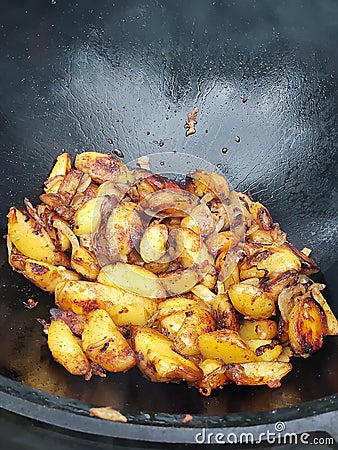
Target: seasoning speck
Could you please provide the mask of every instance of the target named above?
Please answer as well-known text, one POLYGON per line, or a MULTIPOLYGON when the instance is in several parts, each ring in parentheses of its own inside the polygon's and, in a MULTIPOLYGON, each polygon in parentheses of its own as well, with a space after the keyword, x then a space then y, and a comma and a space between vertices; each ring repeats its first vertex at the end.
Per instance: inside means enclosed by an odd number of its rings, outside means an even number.
POLYGON ((23 302, 24 306, 28 309, 32 309, 36 307, 38 305, 38 301, 33 300, 35 299, 30 298, 26 301, 28 302, 23 302))
POLYGON ((240 141, 240 136, 236 135, 235 138, 235 140, 238 144, 240 141))
POLYGON ((244 96, 242 99, 242 103, 246 103, 248 101, 249 97, 248 96, 244 96))
POLYGON ((124 158, 124 155, 122 151, 118 149, 114 149, 113 151, 115 155, 121 158, 124 158))
POLYGON ((227 147, 223 147, 222 149, 222 153, 225 154, 227 153, 228 149, 227 147))

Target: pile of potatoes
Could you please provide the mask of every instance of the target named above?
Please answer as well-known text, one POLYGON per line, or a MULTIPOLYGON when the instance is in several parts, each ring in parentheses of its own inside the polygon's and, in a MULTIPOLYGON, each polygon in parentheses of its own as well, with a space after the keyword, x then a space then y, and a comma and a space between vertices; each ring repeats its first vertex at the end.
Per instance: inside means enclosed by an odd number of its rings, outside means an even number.
POLYGON ((272 219, 267 208, 247 195, 230 189, 225 179, 219 174, 198 170, 188 175, 184 186, 140 167, 131 169, 111 155, 87 152, 76 156, 73 169, 69 153, 60 154, 46 182, 40 204, 34 207, 28 199, 24 199, 25 209, 11 206, 8 216, 7 246, 10 266, 40 288, 55 295, 56 308, 51 309, 50 323, 45 326, 49 348, 54 358, 71 373, 90 379, 92 375, 105 376, 107 372, 124 372, 137 365, 147 378, 155 382, 179 382, 183 380, 196 387, 205 396, 231 382, 241 385, 257 385, 280 386, 280 379, 291 371, 290 356, 306 357, 321 348, 325 335, 338 335, 338 321, 321 293, 325 286, 312 281, 309 276, 319 270, 306 249, 299 251, 286 240, 286 235, 272 219))

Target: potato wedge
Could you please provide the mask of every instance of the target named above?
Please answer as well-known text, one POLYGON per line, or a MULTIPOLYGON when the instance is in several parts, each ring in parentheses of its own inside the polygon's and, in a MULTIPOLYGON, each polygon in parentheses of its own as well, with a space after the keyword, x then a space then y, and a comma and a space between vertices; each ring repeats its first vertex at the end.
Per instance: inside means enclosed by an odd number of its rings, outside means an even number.
POLYGON ((108 286, 98 283, 83 281, 71 282, 63 282, 58 284, 55 291, 55 302, 58 307, 65 310, 70 310, 78 314, 87 314, 96 309, 103 309, 108 312, 115 324, 120 326, 139 325, 146 325, 151 318, 155 313, 157 308, 157 304, 153 299, 138 296, 112 286, 108 286))
POLYGON ((284 247, 272 246, 257 252, 251 256, 246 258, 240 267, 240 276, 241 280, 257 277, 262 278, 268 274, 270 278, 282 273, 293 270, 299 272, 301 265, 299 258, 290 250, 284 247))
POLYGON ((45 229, 38 225, 36 221, 19 209, 15 207, 11 207, 7 216, 8 218, 8 235, 11 242, 12 242, 19 252, 26 256, 40 261, 44 261, 54 265, 62 265, 69 268, 69 258, 65 253, 56 251, 56 249, 51 239, 45 229))
POLYGON ((215 330, 215 322, 211 314, 207 311, 203 309, 195 309, 191 310, 185 311, 185 319, 174 340, 174 349, 183 356, 196 356, 200 354, 200 351, 198 341, 199 336, 205 333, 208 333, 215 330))
POLYGON ((174 340, 178 332, 182 326, 185 319, 186 319, 186 315, 185 311, 180 311, 182 312, 177 312, 162 318, 159 322, 159 326, 158 328, 160 332, 171 340, 174 340))
POLYGON ((181 227, 191 229, 198 234, 204 236, 208 236, 215 232, 216 227, 216 223, 214 219, 208 206, 204 203, 200 203, 200 204, 193 208, 189 216, 182 219, 181 223, 181 227))
POLYGON ((235 309, 230 300, 228 294, 219 294, 214 297, 212 305, 213 315, 217 325, 221 328, 226 328, 238 332, 240 327, 239 326, 239 322, 236 313, 235 309))
POLYGON ((90 370, 90 365, 76 337, 72 333, 69 327, 63 321, 58 319, 59 320, 52 321, 48 330, 48 346, 54 359, 66 368, 67 371, 74 375, 86 375, 90 370))
POLYGON ((327 302, 323 295, 318 291, 318 292, 315 290, 311 290, 311 294, 314 299, 322 308, 326 316, 327 320, 327 334, 330 335, 338 335, 338 321, 327 302))
POLYGON ((196 285, 199 277, 196 271, 192 269, 179 269, 174 271, 161 274, 159 274, 159 279, 167 292, 171 296, 177 296, 190 291, 192 287, 196 285))
POLYGON ((271 317, 275 312, 275 305, 273 299, 259 287, 242 282, 230 286, 228 290, 229 297, 235 309, 248 318, 257 319, 266 319, 271 317))
POLYGON ((290 313, 289 320, 289 325, 288 329, 290 346, 294 353, 301 356, 308 355, 318 350, 322 347, 324 338, 327 333, 327 321, 325 313, 319 304, 310 296, 307 298, 303 298, 296 302, 290 313))
POLYGON ((113 286, 133 293, 144 297, 153 298, 166 298, 166 293, 158 276, 143 267, 135 265, 120 263, 119 262, 113 265, 109 265, 102 268, 98 277, 98 281, 102 282, 103 276, 105 284, 113 286))
POLYGON ((64 153, 58 156, 50 174, 44 183, 45 187, 45 193, 57 193, 62 182, 66 176, 71 170, 71 161, 69 153, 64 153))
POLYGON ((239 333, 242 338, 246 341, 250 340, 275 339, 277 335, 277 323, 273 320, 269 319, 255 320, 250 320, 244 319, 240 327, 239 333))
POLYGON ((240 385, 262 385, 266 384, 271 388, 275 388, 280 387, 281 383, 280 382, 281 378, 291 371, 292 367, 290 363, 273 361, 275 362, 253 362, 242 364, 230 364, 226 366, 226 376, 237 384, 240 385))
POLYGON ((159 303, 158 308, 157 316, 158 320, 162 320, 164 318, 173 314, 179 313, 192 310, 199 309, 204 309, 210 312, 210 307, 206 305, 203 301, 184 297, 173 297, 159 303))
POLYGON ((143 235, 140 244, 140 254, 143 260, 147 263, 159 261, 162 256, 166 253, 166 247, 168 239, 168 230, 165 224, 162 224, 157 222, 153 222, 146 230, 143 235))
POLYGON ((136 356, 126 340, 112 320, 106 311, 98 309, 88 314, 82 335, 82 344, 84 352, 89 359, 105 368, 108 372, 124 372, 135 366, 137 361, 136 356))
POLYGON ((109 246, 115 248, 119 255, 126 256, 135 248, 141 238, 142 226, 142 222, 137 211, 138 207, 136 203, 130 202, 125 202, 117 205, 117 206, 108 218, 105 235, 109 246))
POLYGON ((276 361, 279 357, 283 351, 283 347, 275 340, 253 339, 246 341, 251 349, 255 352, 258 361, 276 361))
POLYGON ((120 174, 126 170, 126 166, 120 161, 111 155, 109 154, 103 154, 96 152, 85 152, 77 155, 74 164, 76 169, 80 170, 91 177, 93 181, 100 184, 104 182, 115 178, 116 177, 120 176, 120 174))
POLYGON ((24 276, 41 289, 48 292, 54 292, 57 286, 60 282, 70 280, 75 281, 80 280, 80 276, 76 273, 61 266, 54 266, 48 263, 35 260, 31 259, 26 259, 23 274, 24 276))
POLYGON ((154 329, 139 327, 133 327, 131 331, 131 339, 132 347, 138 357, 138 366, 143 374, 153 382, 169 382, 167 381, 177 382, 184 380, 188 382, 195 382, 201 379, 203 375, 202 370, 191 361, 183 357, 173 350, 173 342, 154 329))
POLYGON ((98 198, 94 198, 83 204, 76 212, 72 220, 73 226, 73 231, 77 236, 88 235, 94 233, 97 229, 99 225, 101 216, 101 207, 105 197, 100 197, 98 198))
POLYGON ((230 330, 225 329, 221 330, 215 331, 201 335, 198 340, 201 354, 206 359, 220 359, 225 363, 236 363, 257 361, 257 358, 255 354, 237 332, 230 330))
POLYGON ((228 382, 228 378, 225 374, 226 369, 224 363, 218 360, 214 359, 205 359, 199 366, 203 372, 203 378, 195 384, 201 394, 205 396, 209 396, 212 390, 224 386, 228 382))

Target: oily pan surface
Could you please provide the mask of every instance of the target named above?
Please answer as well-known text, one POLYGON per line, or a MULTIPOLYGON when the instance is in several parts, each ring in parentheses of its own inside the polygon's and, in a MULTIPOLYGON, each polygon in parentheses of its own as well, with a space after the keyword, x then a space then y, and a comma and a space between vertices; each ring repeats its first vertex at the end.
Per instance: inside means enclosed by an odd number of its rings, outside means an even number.
MULTIPOLYGON (((331 3, 303 8, 305 2, 296 2, 284 16, 283 5, 274 8, 264 2, 251 8, 241 2, 226 6, 196 3, 190 13, 174 2, 169 6, 156 2, 126 2, 122 8, 102 4, 95 9, 82 1, 80 8, 73 5, 37 6, 26 13, 14 3, 7 9, 4 53, 11 56, 3 58, 2 85, 9 87, 1 93, 1 228, 5 231, 5 215, 10 204, 19 204, 28 191, 32 192, 31 200, 35 201, 54 159, 63 148, 71 152, 89 150, 109 151, 116 147, 123 150, 126 160, 132 160, 141 154, 174 150, 199 155, 213 164, 219 164, 233 187, 250 190, 256 198, 268 206, 274 218, 288 233, 290 241, 300 247, 307 245, 313 249, 313 256, 321 267, 328 286, 326 297, 337 314, 336 278, 337 266, 336 202, 334 191, 336 184, 335 171, 337 132, 335 125, 335 94, 338 83, 336 72, 334 24, 338 9, 331 3), (200 107, 196 135, 186 138, 183 127, 186 115, 196 104, 200 107), (18 36, 14 28, 21 26, 22 33, 18 36), (225 155, 221 151, 223 146, 229 149, 225 155), (235 135, 240 135, 240 143, 235 142, 235 135), (249 98, 245 104, 242 99, 246 94, 249 98)), ((47 317, 52 298, 39 292, 11 270, 5 263, 5 247, 1 245, 1 373, 34 387, 99 405, 109 404, 132 411, 186 412, 208 414, 222 414, 233 411, 256 411, 297 404, 337 392, 336 370, 337 346, 335 339, 327 338, 324 349, 305 361, 294 361, 294 371, 285 379, 282 389, 228 387, 206 400, 185 386, 151 385, 135 371, 110 377, 109 381, 93 380, 90 385, 67 374, 51 360, 36 317, 47 317), (30 312, 21 303, 32 296, 39 299, 39 306, 30 312)))

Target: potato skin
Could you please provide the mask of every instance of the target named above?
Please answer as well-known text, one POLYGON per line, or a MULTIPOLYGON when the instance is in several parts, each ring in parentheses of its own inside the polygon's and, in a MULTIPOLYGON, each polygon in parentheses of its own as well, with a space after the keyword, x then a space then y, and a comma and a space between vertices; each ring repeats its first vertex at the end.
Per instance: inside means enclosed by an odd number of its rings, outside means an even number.
POLYGON ((63 281, 70 280, 75 281, 80 280, 80 276, 76 273, 72 271, 66 269, 62 266, 54 266, 45 262, 43 262, 31 259, 26 259, 23 274, 24 276, 41 289, 48 292, 54 292, 58 284, 63 281))
POLYGON ((140 253, 143 260, 147 263, 158 261, 166 252, 166 246, 168 238, 168 230, 165 224, 162 224, 157 222, 153 222, 149 226, 144 233, 140 243, 140 253))
POLYGON ((227 364, 225 373, 228 378, 239 385, 262 385, 266 384, 271 388, 276 388, 281 386, 280 379, 292 370, 292 366, 290 363, 273 361, 274 362, 254 362, 239 364, 227 364))
POLYGON ((275 311, 275 307, 273 299, 268 294, 264 292, 262 288, 241 282, 230 286, 228 292, 231 301, 236 310, 247 317, 254 319, 263 319, 270 318, 275 311))
POLYGON ((241 337, 245 340, 260 339, 272 339, 276 338, 277 334, 277 323, 273 320, 269 319, 255 320, 250 320, 244 319, 240 327, 239 333, 241 337))
POLYGON ((98 309, 88 314, 82 335, 82 344, 84 352, 89 359, 105 368, 108 372, 124 372, 132 368, 136 363, 136 356, 126 340, 120 332, 106 311, 98 309))
POLYGON ((110 316, 116 325, 124 326, 135 325, 146 325, 151 318, 155 313, 157 308, 157 304, 155 300, 135 295, 112 286, 106 286, 102 284, 93 282, 81 281, 74 282, 63 282, 58 284, 55 291, 55 301, 56 305, 65 310, 70 310, 78 314, 87 314, 96 309, 104 309, 110 316))
POLYGON ((67 371, 74 375, 86 375, 90 370, 90 365, 85 355, 76 338, 64 321, 58 319, 51 322, 48 331, 48 346, 54 359, 66 368, 67 371))
POLYGON ((295 304, 290 313, 288 330, 290 346, 293 352, 297 355, 307 355, 319 350, 322 347, 324 338, 327 333, 327 320, 324 312, 320 305, 317 303, 309 296, 308 298, 302 298, 295 304))
POLYGON ((87 174, 91 177, 93 181, 100 184, 113 178, 119 175, 123 170, 124 172, 126 166, 120 161, 109 154, 103 154, 96 152, 84 152, 76 156, 75 163, 75 168, 87 174))
POLYGON ((153 329, 142 327, 133 327, 131 331, 131 339, 132 347, 138 357, 138 366, 143 374, 153 382, 178 382, 182 380, 189 382, 195 382, 201 379, 203 375, 202 370, 196 366, 193 362, 176 353, 173 349, 173 343, 167 338, 157 331, 153 329))

